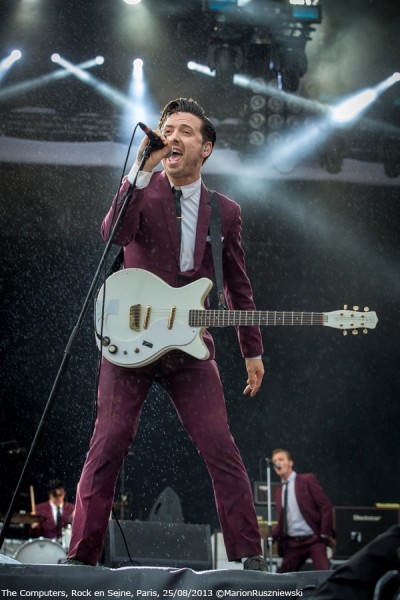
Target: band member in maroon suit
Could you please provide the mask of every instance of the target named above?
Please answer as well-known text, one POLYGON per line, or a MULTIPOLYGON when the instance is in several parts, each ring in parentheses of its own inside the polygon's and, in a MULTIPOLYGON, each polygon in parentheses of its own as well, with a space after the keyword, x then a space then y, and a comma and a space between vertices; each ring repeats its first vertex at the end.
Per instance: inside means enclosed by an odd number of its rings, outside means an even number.
POLYGON ((43 521, 32 524, 32 535, 38 535, 47 538, 61 540, 63 529, 70 525, 72 521, 74 509, 74 504, 70 503, 65 500, 66 492, 64 484, 58 480, 52 480, 48 486, 48 501, 36 505, 35 510, 33 514, 45 517, 43 521))
POLYGON ((275 449, 272 454, 272 459, 275 471, 281 479, 282 485, 276 489, 274 499, 276 504, 278 524, 273 527, 272 533, 274 539, 278 540, 279 555, 284 557, 279 572, 294 572, 299 570, 308 557, 312 559, 315 570, 329 570, 329 562, 327 556, 327 545, 334 549, 336 534, 333 525, 333 511, 331 503, 314 475, 310 473, 306 474, 296 473, 293 469, 293 460, 289 451, 281 449, 275 449))
MULTIPOLYGON (((211 355, 208 360, 199 360, 177 350, 169 352, 149 365, 138 368, 119 367, 103 358, 99 380, 97 419, 89 451, 79 484, 68 564, 96 564, 106 532, 118 473, 137 430, 141 410, 153 380, 159 382, 170 396, 179 418, 208 467, 213 484, 218 514, 229 560, 243 560, 245 569, 266 570, 250 483, 237 447, 230 432, 225 402, 211 335, 207 332, 204 338, 211 355)), ((213 263, 209 232, 211 210, 209 193, 201 178, 202 165, 212 152, 216 137, 215 129, 199 104, 191 99, 180 98, 167 104, 162 113, 156 134, 162 142, 162 148, 153 151, 138 176, 137 185, 114 243, 124 247, 124 268, 137 267, 152 272, 174 287, 181 287, 202 277, 213 278, 213 263), (181 191, 181 242, 180 246, 174 187, 181 191), (153 172, 161 160, 164 171, 153 172)), ((239 204, 218 193, 221 216, 222 257, 225 294, 229 308, 255 310, 252 291, 245 267, 244 253, 241 244, 241 221, 239 204)), ((260 330, 257 326, 238 327, 238 338, 247 371, 245 394, 255 395, 260 387, 264 372, 261 356, 263 350, 260 330)), ((108 239, 112 225, 126 195, 130 190, 144 151, 149 141, 147 135, 141 143, 135 164, 123 183, 102 225, 102 236, 108 239)))

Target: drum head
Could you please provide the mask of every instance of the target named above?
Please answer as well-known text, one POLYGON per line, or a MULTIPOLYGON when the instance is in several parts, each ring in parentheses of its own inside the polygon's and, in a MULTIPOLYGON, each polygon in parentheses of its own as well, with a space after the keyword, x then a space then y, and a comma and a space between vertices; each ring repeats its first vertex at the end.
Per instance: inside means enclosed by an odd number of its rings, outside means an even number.
POLYGON ((18 550, 15 555, 15 559, 22 563, 45 564, 58 564, 62 559, 66 558, 66 554, 60 544, 53 540, 42 538, 37 538, 39 539, 30 540, 23 544, 18 550))

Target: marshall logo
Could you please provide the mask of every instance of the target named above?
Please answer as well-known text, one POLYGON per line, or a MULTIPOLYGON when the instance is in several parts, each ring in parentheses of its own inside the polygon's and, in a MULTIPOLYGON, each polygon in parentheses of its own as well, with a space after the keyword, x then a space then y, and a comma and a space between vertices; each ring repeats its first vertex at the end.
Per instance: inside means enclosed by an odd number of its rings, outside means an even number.
POLYGON ((382 516, 376 515, 364 515, 354 514, 353 517, 353 521, 366 521, 379 522, 382 518, 382 516))

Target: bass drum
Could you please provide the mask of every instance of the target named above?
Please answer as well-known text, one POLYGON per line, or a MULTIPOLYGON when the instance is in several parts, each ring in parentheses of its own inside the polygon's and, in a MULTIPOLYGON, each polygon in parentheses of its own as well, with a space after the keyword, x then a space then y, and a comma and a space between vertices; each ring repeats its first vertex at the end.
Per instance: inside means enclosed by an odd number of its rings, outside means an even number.
POLYGON ((45 564, 58 564, 61 560, 66 558, 66 553, 60 544, 54 540, 43 538, 39 538, 37 539, 29 540, 20 547, 15 554, 14 558, 22 563, 45 564))

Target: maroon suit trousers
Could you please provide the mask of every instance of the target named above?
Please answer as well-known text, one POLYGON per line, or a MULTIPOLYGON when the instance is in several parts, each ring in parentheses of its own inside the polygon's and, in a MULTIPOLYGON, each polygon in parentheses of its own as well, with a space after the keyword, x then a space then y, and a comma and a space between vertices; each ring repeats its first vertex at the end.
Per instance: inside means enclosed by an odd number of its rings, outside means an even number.
POLYGON ((79 483, 69 556, 90 564, 95 564, 98 559, 106 533, 119 470, 136 434, 142 407, 151 385, 155 380, 163 386, 172 400, 179 418, 205 462, 212 480, 220 523, 229 561, 262 553, 259 531, 250 483, 239 452, 229 429, 226 407, 217 365, 214 360, 202 361, 193 358, 179 351, 174 351, 165 355, 150 365, 136 369, 128 369, 116 366, 106 360, 102 362, 99 385, 97 418, 90 448, 79 483))

